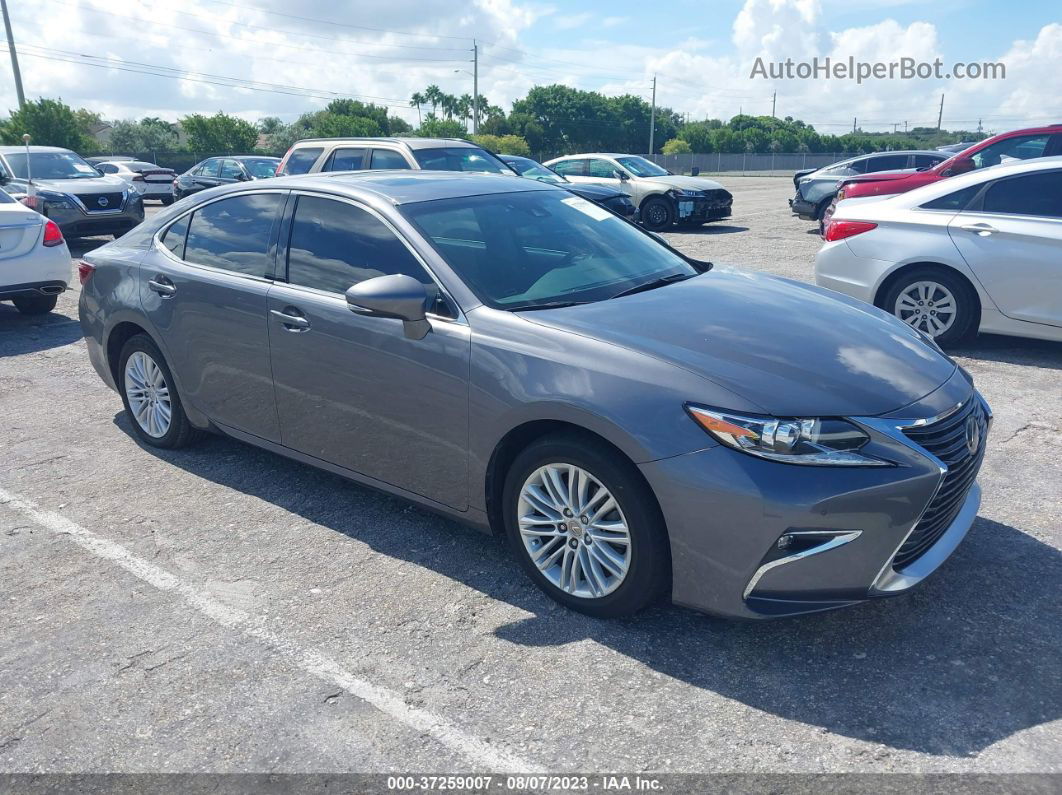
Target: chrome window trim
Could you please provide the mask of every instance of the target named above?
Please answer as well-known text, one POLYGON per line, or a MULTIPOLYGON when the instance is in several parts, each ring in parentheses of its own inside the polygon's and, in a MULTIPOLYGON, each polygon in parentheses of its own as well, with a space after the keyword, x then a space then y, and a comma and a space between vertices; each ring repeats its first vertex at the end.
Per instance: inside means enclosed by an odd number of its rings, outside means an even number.
MULTIPOLYGON (((426 312, 426 316, 465 325, 469 325, 461 307, 426 261, 396 226, 375 208, 346 196, 308 189, 293 188, 289 191, 294 197, 309 196, 343 202, 365 211, 382 222, 406 248, 434 282, 441 293, 456 310, 458 317, 452 318, 426 312)), ((336 293, 306 286, 293 284, 287 280, 287 259, 288 248, 287 241, 284 241, 285 260, 283 264, 284 277, 275 279, 275 281, 290 287, 328 296, 337 296, 345 302, 345 293, 336 293)), ((292 211, 292 221, 289 238, 294 226, 295 213, 297 209, 297 202, 292 211)))
POLYGON ((221 200, 246 195, 273 194, 288 195, 291 189, 266 188, 255 190, 235 191, 215 197, 189 208, 168 222, 152 236, 152 249, 157 251, 175 263, 181 265, 258 282, 273 283, 276 279, 269 277, 261 277, 204 264, 191 262, 177 257, 161 242, 161 236, 180 220, 202 208, 221 200))
POLYGON ((862 534, 861 530, 816 530, 812 531, 798 531, 782 534, 792 536, 818 536, 831 537, 831 539, 822 544, 769 562, 759 567, 750 579, 743 592, 743 599, 747 600, 763 576, 770 571, 783 565, 810 557, 844 545, 856 539, 862 534))

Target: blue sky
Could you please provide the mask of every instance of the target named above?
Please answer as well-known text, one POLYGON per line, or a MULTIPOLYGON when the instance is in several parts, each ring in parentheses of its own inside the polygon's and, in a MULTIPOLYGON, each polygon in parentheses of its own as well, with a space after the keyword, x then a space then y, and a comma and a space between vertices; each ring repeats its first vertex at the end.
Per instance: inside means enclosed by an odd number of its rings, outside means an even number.
MULTIPOLYGON (((724 0, 550 2, 543 0, 305 0, 296 5, 284 0, 38 0, 11 6, 29 96, 59 96, 72 105, 96 108, 112 119, 156 115, 172 119, 188 113, 224 110, 253 120, 269 114, 288 119, 323 106, 333 96, 352 95, 390 105, 393 112, 416 121, 408 96, 434 82, 450 93, 471 92, 466 51, 474 37, 482 42, 480 89, 493 103, 507 107, 534 85, 556 82, 611 94, 634 93, 648 98, 651 75, 658 74, 660 102, 694 118, 728 118, 738 112, 769 113, 772 94, 778 93, 778 113, 804 119, 826 132, 841 132, 856 117, 864 129, 891 129, 893 125, 934 123, 942 91, 945 95, 945 126, 975 128, 979 119, 991 131, 1062 118, 1062 4, 1031 0, 724 0), (884 61, 902 56, 946 62, 1004 60, 1008 78, 994 81, 761 81, 748 78, 754 58, 803 60, 826 55, 884 61)), ((5 53, 0 68, 0 109, 16 105, 5 53)))

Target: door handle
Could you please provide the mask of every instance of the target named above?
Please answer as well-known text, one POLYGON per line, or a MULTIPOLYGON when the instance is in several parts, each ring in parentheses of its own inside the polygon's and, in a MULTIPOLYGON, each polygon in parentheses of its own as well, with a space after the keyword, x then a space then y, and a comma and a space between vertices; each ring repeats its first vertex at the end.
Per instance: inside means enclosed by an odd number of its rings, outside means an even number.
POLYGON ((172 297, 176 292, 176 287, 164 277, 160 276, 147 282, 149 288, 164 298, 172 297))
POLYGON ((966 225, 959 227, 963 230, 974 233, 982 237, 986 237, 999 231, 995 228, 987 224, 981 223, 976 224, 966 225))
POLYGON ((270 310, 270 314, 289 331, 296 332, 306 331, 310 329, 310 323, 308 319, 301 315, 291 314, 287 311, 275 310, 270 310))

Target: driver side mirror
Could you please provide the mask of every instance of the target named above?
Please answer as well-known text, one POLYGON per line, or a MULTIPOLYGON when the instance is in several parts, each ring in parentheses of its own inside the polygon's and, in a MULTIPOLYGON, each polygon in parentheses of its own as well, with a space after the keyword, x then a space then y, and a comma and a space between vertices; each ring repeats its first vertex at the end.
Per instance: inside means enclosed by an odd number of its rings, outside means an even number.
POLYGON ((614 177, 622 182, 626 182, 630 179, 628 175, 624 172, 618 169, 613 171, 614 177))
POLYGON ((405 337, 416 340, 422 339, 432 329, 424 311, 429 297, 425 285, 406 274, 393 274, 369 279, 354 285, 347 290, 345 296, 350 310, 358 314, 403 320, 405 337))
POLYGON ((974 170, 974 164, 972 160, 968 158, 964 158, 959 160, 958 160, 950 167, 943 172, 943 176, 949 177, 969 172, 974 170))
POLYGON ((9 176, 4 172, 0 170, 0 185, 6 185, 10 180, 9 176))

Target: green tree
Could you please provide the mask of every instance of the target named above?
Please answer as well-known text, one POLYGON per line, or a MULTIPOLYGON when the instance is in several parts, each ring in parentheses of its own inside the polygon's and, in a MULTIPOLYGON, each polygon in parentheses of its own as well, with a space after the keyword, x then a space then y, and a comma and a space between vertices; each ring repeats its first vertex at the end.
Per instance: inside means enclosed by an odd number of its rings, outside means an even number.
POLYGON ((680 138, 674 138, 667 141, 662 148, 662 154, 668 155, 677 154, 686 154, 694 152, 691 146, 686 140, 680 138))
POLYGON ((439 119, 432 117, 428 117, 424 121, 413 133, 414 136, 421 137, 446 137, 463 138, 467 136, 467 131, 461 123, 450 120, 439 119))
POLYGON ((526 140, 517 135, 505 135, 501 136, 486 134, 481 134, 470 137, 472 141, 482 147, 495 153, 531 157, 531 150, 526 140))
POLYGON ((260 119, 257 123, 256 127, 260 133, 268 136, 276 134, 284 128, 285 124, 279 117, 272 116, 268 116, 260 119))
POLYGON ((257 142, 258 132, 253 124, 220 111, 212 116, 205 116, 197 113, 180 119, 181 126, 188 135, 188 146, 193 152, 226 153, 243 153, 253 151, 257 142))
POLYGON ((6 144, 21 144, 23 134, 30 134, 33 145, 45 145, 61 147, 76 150, 83 150, 93 147, 82 131, 77 117, 70 107, 59 100, 41 98, 35 101, 27 101, 21 109, 11 112, 10 117, 0 127, 0 141, 6 144))

